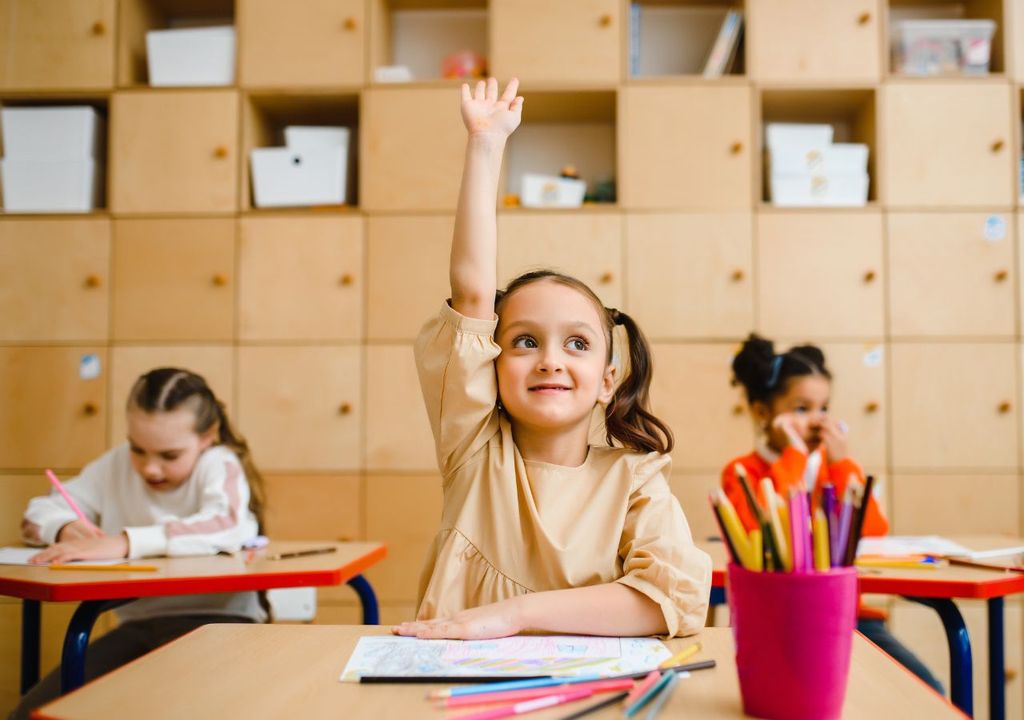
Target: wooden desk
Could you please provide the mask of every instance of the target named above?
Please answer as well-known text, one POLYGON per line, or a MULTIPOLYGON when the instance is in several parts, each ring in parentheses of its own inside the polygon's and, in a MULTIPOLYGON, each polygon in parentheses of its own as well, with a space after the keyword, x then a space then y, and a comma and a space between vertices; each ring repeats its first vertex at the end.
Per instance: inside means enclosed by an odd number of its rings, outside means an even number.
MULTIPOLYGON (((969 633, 954 598, 987 600, 990 719, 997 720, 1005 719, 1004 597, 1024 592, 1024 573, 996 571, 953 566, 930 570, 879 568, 862 568, 859 572, 859 590, 863 593, 899 595, 932 608, 939 614, 946 632, 950 655, 950 694, 955 704, 969 715, 973 713, 972 659, 969 633)), ((706 542, 699 545, 713 557, 712 603, 724 603, 727 555, 721 542, 706 542)), ((1023 539, 1001 536, 961 536, 950 538, 963 546, 976 550, 1024 545, 1023 539)), ((1012 556, 984 562, 1006 563, 1012 561, 1012 556)))
POLYGON ((347 582, 358 594, 362 603, 364 623, 371 625, 378 623, 377 603, 372 588, 361 573, 384 558, 387 548, 381 543, 304 542, 273 542, 269 547, 254 554, 251 562, 246 564, 246 555, 173 558, 149 558, 131 562, 158 566, 157 572, 73 571, 53 571, 46 567, 0 566, 0 594, 22 598, 21 689, 23 694, 37 682, 39 673, 40 601, 82 601, 69 623, 62 653, 62 691, 78 688, 84 681, 85 652, 95 620, 103 612, 141 597, 267 590, 278 588, 339 585, 347 582), (274 561, 265 558, 270 554, 327 546, 335 546, 336 552, 274 561))
MULTIPOLYGON (((432 685, 363 685, 339 682, 339 677, 360 635, 387 634, 385 628, 348 626, 242 625, 207 625, 36 711, 35 719, 107 719, 115 706, 119 715, 151 719, 246 717, 250 719, 292 717, 315 718, 445 718, 446 712, 434 708, 424 697, 432 685)), ((854 640, 850 677, 843 717, 850 720, 898 717, 902 720, 964 718, 958 710, 858 634, 854 640)), ((732 634, 729 628, 706 628, 699 636, 705 646, 700 658, 713 657, 719 665, 682 680, 661 718, 743 718, 735 665, 732 634)), ((595 699, 527 715, 538 720, 562 717, 595 699)), ((596 719, 621 718, 621 709, 611 708, 591 716, 596 719)), ((693 638, 671 640, 668 647, 678 649, 692 642, 693 638)))

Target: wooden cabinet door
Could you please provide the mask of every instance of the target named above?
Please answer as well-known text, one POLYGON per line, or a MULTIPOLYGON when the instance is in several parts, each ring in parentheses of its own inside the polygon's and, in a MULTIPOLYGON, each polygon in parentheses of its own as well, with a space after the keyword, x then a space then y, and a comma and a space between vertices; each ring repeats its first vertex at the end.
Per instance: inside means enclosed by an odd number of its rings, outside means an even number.
POLYGON ((890 333, 895 336, 967 336, 1012 337, 1016 331, 1014 307, 1014 247, 1011 215, 1005 214, 965 213, 918 214, 892 213, 887 216, 889 244, 890 333))
POLYGON ((882 225, 881 213, 871 211, 845 212, 769 212, 757 214, 756 225, 757 246, 756 259, 760 329, 769 337, 783 336, 791 338, 878 338, 884 333, 882 225))
MULTIPOLYGON (((830 416, 845 423, 849 427, 848 444, 850 454, 866 469, 884 468, 887 464, 888 426, 887 389, 887 361, 884 345, 878 343, 824 343, 820 345, 826 357, 826 364, 833 376, 830 404, 830 416)), ((808 338, 799 338, 798 343, 808 338)))
POLYGON ((653 343, 654 366, 651 399, 654 414, 669 425, 675 437, 676 444, 672 454, 674 471, 718 473, 727 462, 739 455, 747 453, 754 447, 753 425, 739 390, 731 385, 731 364, 736 348, 733 344, 681 344, 653 343))
POLYGON ((185 219, 122 219, 114 221, 112 337, 116 340, 158 341, 162 340, 227 341, 234 337, 234 312, 235 222, 229 218, 185 219))
POLYGON ((364 80, 365 67, 366 9, 363 0, 306 0, 300 3, 282 3, 275 0, 238 0, 236 21, 239 43, 239 80, 244 87, 275 87, 361 85, 364 80))
POLYGON ((448 215, 372 216, 367 219, 367 336, 369 340, 413 340, 427 319, 437 313, 445 299, 450 296, 449 271, 449 258, 454 218, 448 215))
POLYGON ((893 479, 893 494, 892 529, 895 534, 916 535, 934 534, 939 527, 944 536, 1001 534, 1015 537, 1019 536, 1020 483, 1017 475, 995 474, 953 475, 942 473, 902 474, 893 479))
POLYGON ((115 0, 3 0, 0 6, 0 90, 72 90, 112 88, 114 83, 115 0))
POLYGON ((104 341, 108 338, 110 220, 69 218, 49 220, 8 219, 0 222, 0 309, 0 342, 61 341, 104 341))
POLYGON ((267 497, 266 525, 274 539, 321 541, 325 540, 350 541, 364 537, 361 526, 362 490, 363 479, 360 475, 288 474, 265 474, 267 497))
POLYGON ((882 134, 884 145, 882 193, 886 204, 896 207, 926 206, 931 207, 1010 206, 1017 195, 1017 155, 1013 146, 1011 89, 1007 82, 980 81, 976 84, 962 82, 891 82, 883 86, 882 134))
POLYGON ((549 268, 574 276, 589 286, 608 307, 620 307, 622 303, 622 217, 615 213, 587 213, 514 212, 500 214, 498 221, 498 287, 503 287, 516 276, 533 269, 549 268))
MULTIPOLYGON (((670 478, 670 488, 680 503, 694 540, 699 543, 712 538, 720 538, 721 535, 709 505, 708 496, 722 485, 719 473, 694 474, 673 473, 670 478)), ((723 467, 731 458, 725 458, 721 461, 723 467)))
POLYGON ((242 340, 356 340, 362 337, 363 251, 363 219, 359 217, 280 217, 243 217, 239 224, 239 335, 242 340))
POLYGON ((395 470, 429 472, 437 469, 435 446, 420 388, 412 347, 408 345, 379 345, 367 347, 366 393, 366 467, 371 470, 395 470))
POLYGON ((0 347, 0 397, 5 399, 0 405, 0 468, 42 468, 67 469, 80 468, 106 450, 107 384, 107 350, 96 346, 56 347, 21 347, 0 347))
POLYGON ((746 32, 748 74, 761 82, 789 82, 796 81, 877 83, 880 79, 882 54, 881 7, 878 0, 832 0, 826 3, 815 0, 757 0, 747 5, 746 32))
POLYGON ((619 203, 627 209, 689 209, 708 210, 749 208, 752 204, 751 117, 752 105, 750 88, 739 86, 695 86, 627 87, 619 91, 619 203))
POLYGON ((626 222, 627 309, 650 339, 715 338, 740 338, 752 329, 754 322, 752 271, 752 219, 750 213, 684 214, 645 214, 628 214, 626 222))
POLYGON ((238 411, 237 424, 252 446, 257 466, 273 472, 314 471, 350 472, 362 468, 362 350, 358 347, 316 346, 251 346, 238 349, 238 411))
POLYGON ((126 437, 126 419, 125 408, 130 390, 139 377, 149 371, 161 367, 179 367, 201 375, 219 400, 225 404, 230 421, 235 421, 234 363, 235 351, 231 345, 122 345, 110 348, 109 417, 109 440, 111 444, 123 442, 126 437))
POLYGON ((111 145, 112 170, 110 208, 115 213, 175 213, 188 212, 226 213, 236 211, 238 202, 238 93, 234 91, 140 91, 115 92, 112 100, 111 145))
POLYGON ((406 89, 373 88, 362 92, 360 147, 361 204, 368 211, 411 210, 444 210, 454 212, 457 200, 467 133, 458 115, 456 89, 447 87, 406 89))
POLYGON ((491 52, 490 64, 493 74, 503 80, 517 76, 526 86, 547 83, 616 84, 621 76, 622 18, 623 4, 614 0, 562 0, 554 3, 543 0, 490 0, 491 52))
POLYGON ((1018 396, 1016 347, 1009 343, 915 344, 895 343, 891 346, 892 400, 892 463, 896 472, 911 470, 1016 470, 1018 465, 1018 410, 1015 402, 1018 396))

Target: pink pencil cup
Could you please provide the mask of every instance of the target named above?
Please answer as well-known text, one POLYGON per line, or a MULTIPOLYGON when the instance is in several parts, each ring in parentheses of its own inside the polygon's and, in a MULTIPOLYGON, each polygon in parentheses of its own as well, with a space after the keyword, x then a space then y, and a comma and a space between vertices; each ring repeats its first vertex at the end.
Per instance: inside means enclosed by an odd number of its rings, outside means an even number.
POLYGON ((728 568, 728 599, 736 649, 736 661, 744 710, 748 715, 773 720, 821 720, 841 717, 849 669, 852 637, 856 621, 857 601, 857 576, 853 567, 834 568, 826 572, 753 572, 731 563, 728 568))

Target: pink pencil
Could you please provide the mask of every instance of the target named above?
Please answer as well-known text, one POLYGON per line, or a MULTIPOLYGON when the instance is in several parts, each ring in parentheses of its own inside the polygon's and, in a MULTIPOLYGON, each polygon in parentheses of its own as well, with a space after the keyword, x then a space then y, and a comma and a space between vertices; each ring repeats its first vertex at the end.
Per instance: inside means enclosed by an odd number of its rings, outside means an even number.
POLYGON ((74 513, 85 523, 93 529, 99 531, 99 529, 88 519, 84 513, 71 497, 57 477, 51 469, 46 469, 45 473, 53 486, 68 504, 74 513))
POLYGON ((593 695, 593 691, 581 691, 575 690, 560 694, 547 696, 485 711, 459 716, 453 720, 492 720, 519 715, 587 698, 593 695))
POLYGON ((589 691, 595 694, 599 693, 621 691, 631 689, 635 682, 629 678, 613 680, 603 680, 565 685, 521 689, 469 695, 454 696, 446 699, 442 706, 447 708, 521 701, 565 693, 569 691, 589 691))
POLYGON ((661 678, 661 672, 658 670, 652 670, 645 678, 638 683, 625 699, 623 705, 627 706, 631 705, 634 701, 642 695, 661 678))

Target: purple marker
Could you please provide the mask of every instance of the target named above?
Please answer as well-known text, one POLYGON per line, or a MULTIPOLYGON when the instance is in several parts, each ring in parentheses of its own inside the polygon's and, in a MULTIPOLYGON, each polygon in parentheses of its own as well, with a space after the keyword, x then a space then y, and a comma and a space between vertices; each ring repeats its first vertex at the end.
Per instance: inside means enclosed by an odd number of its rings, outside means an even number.
POLYGON ((845 553, 845 549, 848 543, 851 526, 853 507, 853 487, 851 482, 847 486, 841 508, 841 513, 839 521, 839 530, 837 552, 835 556, 835 561, 837 565, 841 564, 845 553))
POLYGON ((822 489, 822 506, 826 519, 828 530, 830 558, 830 566, 834 567, 838 566, 838 544, 839 526, 837 514, 837 500, 835 492, 835 487, 830 483, 825 483, 822 489))

